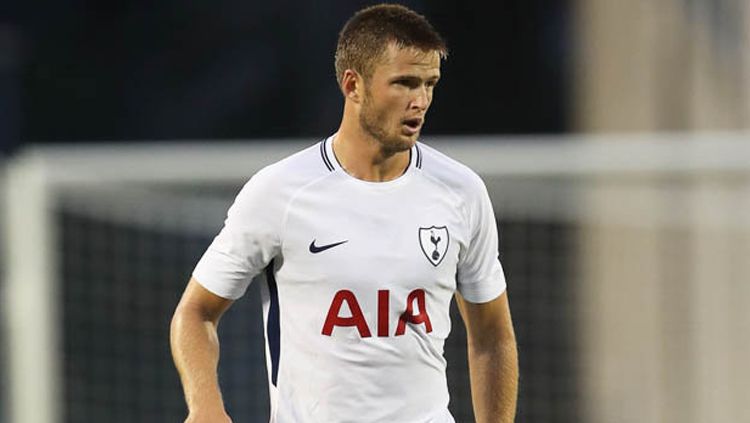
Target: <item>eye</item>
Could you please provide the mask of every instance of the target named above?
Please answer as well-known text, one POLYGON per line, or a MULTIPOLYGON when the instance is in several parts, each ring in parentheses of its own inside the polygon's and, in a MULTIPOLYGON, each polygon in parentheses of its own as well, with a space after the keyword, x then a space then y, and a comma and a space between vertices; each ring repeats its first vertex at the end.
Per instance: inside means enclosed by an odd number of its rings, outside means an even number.
POLYGON ((395 84, 403 86, 412 89, 419 87, 420 81, 417 80, 412 78, 399 78, 394 81, 395 84))

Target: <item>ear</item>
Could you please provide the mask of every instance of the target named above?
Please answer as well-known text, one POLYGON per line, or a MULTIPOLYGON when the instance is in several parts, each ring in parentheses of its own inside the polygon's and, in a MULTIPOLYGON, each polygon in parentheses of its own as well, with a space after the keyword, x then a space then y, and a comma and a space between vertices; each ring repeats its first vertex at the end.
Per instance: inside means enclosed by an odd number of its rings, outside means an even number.
POLYGON ((342 92, 345 98, 356 103, 360 103, 364 92, 364 78, 357 72, 351 69, 348 69, 344 71, 342 78, 341 85, 342 92))

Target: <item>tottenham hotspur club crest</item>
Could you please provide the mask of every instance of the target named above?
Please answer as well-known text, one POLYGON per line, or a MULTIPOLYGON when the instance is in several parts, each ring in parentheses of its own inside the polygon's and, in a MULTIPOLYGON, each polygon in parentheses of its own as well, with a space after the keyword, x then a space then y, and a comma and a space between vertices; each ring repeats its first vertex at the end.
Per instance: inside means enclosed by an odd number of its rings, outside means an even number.
POLYGON ((421 248, 424 254, 431 264, 437 267, 442 261, 447 251, 449 243, 449 234, 446 226, 436 227, 435 225, 428 228, 419 228, 419 239, 421 248))

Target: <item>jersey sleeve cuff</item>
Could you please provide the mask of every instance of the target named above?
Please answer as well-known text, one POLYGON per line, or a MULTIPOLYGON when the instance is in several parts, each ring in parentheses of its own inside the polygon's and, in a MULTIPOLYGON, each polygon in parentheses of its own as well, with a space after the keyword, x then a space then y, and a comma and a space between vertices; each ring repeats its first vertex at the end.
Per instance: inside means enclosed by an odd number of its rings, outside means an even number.
POLYGON ((216 295, 226 299, 235 300, 241 297, 245 293, 250 282, 257 272, 249 272, 229 257, 225 255, 209 249, 197 264, 193 272, 193 277, 205 288, 216 295))
POLYGON ((475 281, 471 283, 458 283, 458 291, 465 300, 472 303, 485 303, 495 299, 506 291, 507 285, 502 271, 497 271, 485 280, 475 281))

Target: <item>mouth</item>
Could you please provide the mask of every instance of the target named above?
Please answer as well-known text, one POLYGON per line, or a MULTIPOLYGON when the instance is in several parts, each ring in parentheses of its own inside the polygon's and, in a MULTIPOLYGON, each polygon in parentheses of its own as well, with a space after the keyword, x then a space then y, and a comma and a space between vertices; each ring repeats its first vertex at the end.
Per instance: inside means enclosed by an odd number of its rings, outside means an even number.
POLYGON ((423 118, 412 118, 408 119, 402 120, 402 124, 407 135, 413 135, 419 132, 423 124, 424 120, 423 118))

